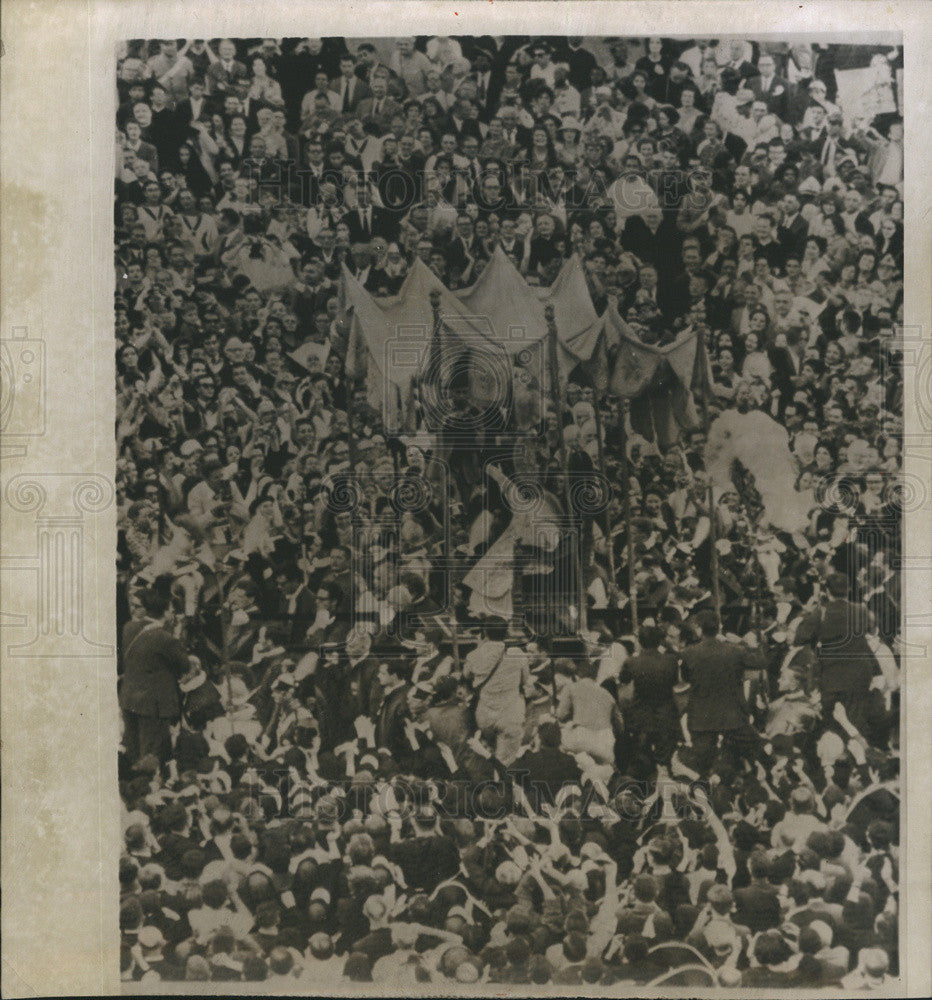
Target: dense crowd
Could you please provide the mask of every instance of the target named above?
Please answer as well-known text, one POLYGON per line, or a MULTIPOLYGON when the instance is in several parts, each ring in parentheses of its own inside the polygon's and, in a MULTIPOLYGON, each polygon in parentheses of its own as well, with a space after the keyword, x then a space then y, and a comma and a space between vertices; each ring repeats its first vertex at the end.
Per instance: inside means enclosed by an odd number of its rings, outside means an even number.
POLYGON ((119 55, 117 82, 115 213, 118 549, 123 850, 119 865, 122 979, 265 982, 277 988, 355 981, 394 991, 417 983, 510 984, 885 988, 898 976, 900 568, 902 477, 903 129, 893 83, 902 51, 750 40, 513 38, 134 40, 119 55), (341 279, 345 267, 376 300, 397 294, 418 259, 452 291, 471 286, 500 247, 531 286, 546 288, 573 254, 582 262, 595 311, 614 309, 644 345, 665 345, 691 325, 712 361, 706 415, 764 413, 787 432, 795 479, 782 487, 807 504, 807 525, 796 532, 774 526, 749 468, 735 465, 732 490, 710 492, 705 421, 669 441, 580 367, 530 431, 518 434, 508 402, 478 425, 466 382, 444 384, 450 421, 437 428, 418 410, 404 432, 388 426, 347 356, 352 334, 341 279), (546 501, 561 509, 563 473, 607 479, 605 509, 562 510, 582 530, 556 545, 575 572, 560 574, 546 548, 515 544, 511 619, 485 613, 466 582, 470 570, 514 524, 524 469, 550 477, 546 501), (842 69, 869 65, 872 90, 854 109, 838 93, 842 69), (540 585, 548 570, 568 587, 540 585))

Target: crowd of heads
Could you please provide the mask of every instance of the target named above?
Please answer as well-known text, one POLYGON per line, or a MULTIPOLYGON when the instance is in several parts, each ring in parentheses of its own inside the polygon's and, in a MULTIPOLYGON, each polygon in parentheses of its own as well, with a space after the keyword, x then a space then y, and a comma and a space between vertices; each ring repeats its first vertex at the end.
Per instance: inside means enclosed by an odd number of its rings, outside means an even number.
POLYGON ((902 511, 910 496, 902 472, 903 144, 894 83, 902 52, 872 48, 859 64, 872 69, 870 101, 848 108, 838 89, 847 47, 757 39, 505 38, 135 40, 120 53, 116 85, 115 273, 119 616, 160 621, 184 643, 191 669, 179 682, 184 707, 163 757, 122 755, 121 964, 125 980, 261 981, 283 987, 322 982, 605 985, 669 981, 686 985, 881 988, 898 975, 899 585, 902 511), (664 346, 692 326, 711 359, 708 413, 763 411, 786 430, 809 523, 796 533, 773 527, 752 477, 736 466, 733 490, 710 496, 702 423, 670 442, 577 370, 531 432, 515 433, 506 411, 484 439, 519 440, 524 465, 557 478, 570 466, 602 481, 605 509, 575 512, 582 540, 574 594, 551 591, 546 615, 520 617, 522 584, 514 578, 515 621, 484 615, 463 579, 514 517, 504 497, 519 462, 471 480, 425 421, 400 434, 388 426, 347 358, 352 338, 340 282, 345 266, 374 298, 395 296, 419 259, 452 291, 472 285, 500 247, 531 286, 550 286, 566 260, 578 256, 596 312, 615 309, 643 344, 664 346), (749 761, 720 750, 711 769, 699 767, 685 726, 644 742, 645 695, 627 689, 624 663, 639 653, 677 656, 706 633, 755 645, 766 661, 748 708, 766 753, 749 761), (797 626, 827 595, 867 607, 877 680, 855 718, 821 710, 816 650, 794 643, 797 626), (484 726, 469 669, 504 646, 522 680, 516 718, 484 726), (623 717, 607 753, 570 741, 564 705, 586 683, 610 693, 623 717))

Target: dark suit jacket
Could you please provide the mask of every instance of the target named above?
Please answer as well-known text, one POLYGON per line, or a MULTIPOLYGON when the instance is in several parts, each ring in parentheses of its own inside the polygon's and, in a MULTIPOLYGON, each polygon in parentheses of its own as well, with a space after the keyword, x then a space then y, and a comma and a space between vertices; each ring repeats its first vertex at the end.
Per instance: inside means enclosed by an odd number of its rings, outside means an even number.
POLYGON ((796 634, 796 642, 800 645, 812 644, 818 652, 820 673, 819 685, 823 693, 866 693, 877 666, 876 659, 865 638, 869 627, 869 614, 865 606, 844 600, 830 600, 821 612, 810 613, 801 621, 796 634))
POLYGON ((748 723, 748 709, 743 690, 744 671, 763 668, 765 662, 762 654, 745 646, 713 638, 703 638, 699 643, 686 649, 682 655, 683 675, 692 684, 687 717, 689 729, 694 732, 715 732, 744 728, 748 723))
POLYGON ((213 105, 210 99, 205 97, 202 101, 197 117, 193 114, 192 101, 188 97, 177 104, 175 110, 176 119, 183 133, 187 135, 192 122, 196 120, 208 122, 213 110, 213 105))
POLYGON ((370 121, 377 125, 382 132, 387 131, 391 124, 392 118, 399 113, 404 113, 401 104, 391 96, 382 97, 381 106, 377 115, 375 113, 376 98, 370 94, 365 99, 360 100, 354 111, 354 116, 365 122, 370 121))
POLYGON ((470 135, 475 137, 481 145, 483 136, 479 120, 475 119, 461 119, 458 121, 451 115, 449 118, 449 125, 454 134, 461 140, 470 135))
MULTIPOLYGON (((358 77, 354 76, 353 90, 346 107, 341 109, 344 114, 351 112, 355 113, 362 101, 371 96, 371 91, 367 83, 358 77)), ((339 96, 342 91, 342 78, 337 78, 331 82, 331 89, 339 96)))
POLYGON ((676 657, 669 653, 661 653, 655 650, 649 650, 636 655, 625 662, 619 679, 622 684, 633 682, 635 699, 645 705, 656 706, 673 702, 673 689, 677 682, 678 674, 676 657))
POLYGON ((343 220, 349 228, 351 242, 368 242, 374 237, 381 237, 388 241, 393 241, 397 238, 398 230, 398 217, 396 213, 383 207, 371 206, 371 227, 367 227, 357 208, 350 209, 343 220))
POLYGON ((215 62, 210 65, 206 73, 207 89, 211 95, 228 92, 231 88, 233 81, 248 76, 246 66, 241 62, 234 60, 228 73, 220 61, 215 62))
POLYGON ((777 240, 785 250, 787 255, 801 259, 805 248, 808 232, 808 224, 802 216, 798 214, 788 228, 781 224, 777 228, 777 240))
POLYGON ((137 159, 142 159, 149 163, 153 173, 158 174, 159 168, 159 164, 158 153, 155 146, 147 142, 140 140, 139 147, 134 151, 137 159))
POLYGON ((405 736, 405 723, 407 716, 407 701, 408 685, 402 685, 385 696, 376 721, 376 742, 378 747, 388 747, 396 761, 411 756, 411 748, 405 736))
POLYGON ((144 621, 131 621, 124 627, 123 638, 124 673, 122 677, 119 700, 122 709, 139 715, 169 719, 178 718, 181 706, 178 679, 189 671, 188 658, 183 646, 161 626, 144 630, 149 623, 144 621))
POLYGON ((768 89, 764 91, 762 77, 758 76, 749 80, 747 84, 757 99, 765 101, 769 111, 782 119, 784 118, 788 99, 793 87, 786 78, 775 75, 771 80, 768 89), (774 93, 782 89, 782 93, 774 93))
POLYGON ((748 928, 755 933, 778 927, 781 922, 781 909, 776 891, 767 885, 755 883, 746 887, 735 890, 735 922, 748 928))
POLYGON ((638 215, 632 215, 626 221, 621 234, 621 241, 623 249, 632 253, 644 263, 649 263, 655 266, 660 273, 678 272, 681 268, 679 247, 682 241, 682 235, 678 232, 674 221, 664 217, 655 233, 651 232, 644 220, 638 215))
MULTIPOLYGON (((509 773, 524 789, 530 795, 535 794, 545 803, 552 804, 555 793, 563 786, 578 783, 582 775, 574 757, 559 748, 543 747, 537 751, 528 751, 521 755, 509 768, 509 773)), ((532 795, 532 805, 535 800, 532 795)))

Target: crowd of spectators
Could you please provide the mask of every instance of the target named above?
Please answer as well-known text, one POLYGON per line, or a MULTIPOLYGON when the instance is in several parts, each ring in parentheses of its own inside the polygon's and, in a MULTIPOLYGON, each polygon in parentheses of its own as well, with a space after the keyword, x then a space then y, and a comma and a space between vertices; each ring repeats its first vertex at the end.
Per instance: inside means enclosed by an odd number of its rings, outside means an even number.
MULTIPOLYGON (((836 77, 854 47, 742 39, 507 38, 133 40, 119 55, 117 78, 115 217, 118 547, 123 852, 119 863, 122 979, 263 982, 281 989, 351 981, 397 991, 421 983, 603 986, 660 982, 697 986, 883 989, 898 977, 900 520, 910 493, 902 476, 903 134, 892 82, 902 51, 871 48, 859 63, 874 69, 873 114, 843 106, 836 77), (568 595, 542 617, 519 615, 532 586, 515 569, 513 621, 479 614, 463 578, 510 522, 506 496, 522 482, 507 405, 475 448, 441 452, 436 427, 393 434, 346 363, 350 328, 340 284, 344 266, 376 298, 395 295, 418 257, 452 290, 470 286, 501 247, 530 285, 549 286, 565 260, 578 254, 596 311, 614 307, 644 344, 666 344, 689 324, 703 337, 712 366, 710 413, 763 411, 786 429, 810 523, 793 534, 773 527, 746 472, 710 506, 702 429, 662 446, 580 370, 520 446, 538 470, 606 472, 610 496, 600 516, 583 515, 584 629, 568 595), (496 455, 491 477, 480 475, 475 455, 496 455)), ((449 385, 454 414, 470 409, 467 387, 449 385)))

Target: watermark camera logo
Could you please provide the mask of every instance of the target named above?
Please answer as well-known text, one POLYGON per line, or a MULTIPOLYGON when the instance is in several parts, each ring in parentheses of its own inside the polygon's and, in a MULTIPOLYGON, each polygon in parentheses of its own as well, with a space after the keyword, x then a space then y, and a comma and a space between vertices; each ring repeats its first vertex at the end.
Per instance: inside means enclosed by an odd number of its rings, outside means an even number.
POLYGON ((426 429, 434 432, 443 430, 445 445, 476 448, 478 435, 485 431, 495 433, 499 443, 507 432, 500 425, 503 413, 513 411, 521 428, 537 425, 544 417, 543 395, 545 354, 542 343, 529 338, 524 327, 512 326, 505 330, 496 330, 488 317, 443 315, 439 331, 424 325, 400 326, 386 343, 383 369, 387 381, 385 398, 391 399, 397 385, 412 385, 414 404, 426 429), (461 393, 469 400, 469 408, 461 408, 456 397, 461 393))
POLYGON ((0 339, 0 431, 8 443, 10 439, 42 436, 46 430, 46 365, 45 342, 30 337, 26 327, 12 327, 12 337, 0 339))

